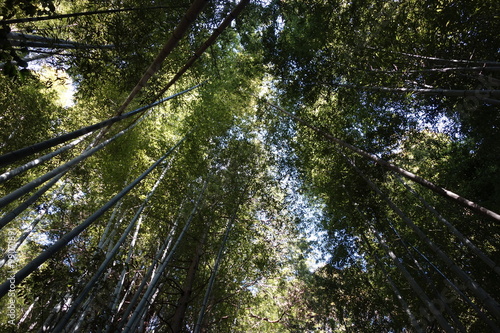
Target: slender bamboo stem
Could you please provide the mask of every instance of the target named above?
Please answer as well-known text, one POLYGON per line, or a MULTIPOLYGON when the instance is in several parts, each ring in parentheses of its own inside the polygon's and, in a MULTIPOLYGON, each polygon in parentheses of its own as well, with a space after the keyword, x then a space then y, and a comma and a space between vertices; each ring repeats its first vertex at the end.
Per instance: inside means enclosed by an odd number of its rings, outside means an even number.
POLYGON ((210 46, 215 42, 218 37, 229 25, 241 12, 244 8, 249 2, 249 0, 241 0, 238 4, 223 21, 213 32, 211 36, 194 52, 194 54, 188 61, 175 75, 157 95, 154 99, 158 99, 179 79, 210 46))
MULTIPOLYGON (((95 131, 95 130, 100 129, 137 114, 141 114, 145 111, 153 107, 190 91, 200 86, 199 84, 180 92, 145 106, 139 108, 131 112, 108 119, 99 123, 84 127, 78 130, 64 134, 48 140, 11 152, 5 154, 0 156, 0 166, 8 165, 20 159, 49 148, 95 131)), ((51 158, 58 154, 50 155, 51 158)))
POLYGON ((441 222, 448 228, 453 235, 454 235, 464 244, 486 264, 491 268, 500 276, 500 267, 477 247, 472 241, 461 233, 452 223, 447 220, 433 207, 417 192, 409 185, 404 182, 400 177, 397 177, 400 182, 404 185, 406 189, 416 197, 417 197, 427 210, 428 210, 441 222))
POLYGON ((0 298, 4 296, 9 291, 11 283, 12 282, 17 285, 42 264, 65 246, 72 240, 91 225, 95 221, 127 194, 164 160, 186 139, 186 136, 181 140, 142 174, 119 193, 110 200, 102 207, 93 214, 82 223, 62 237, 19 271, 14 276, 14 281, 7 281, 0 286, 0 298))
POLYGON ((41 164, 46 161, 47 161, 56 156, 72 148, 84 140, 84 139, 91 134, 89 132, 81 137, 67 145, 64 146, 50 153, 40 157, 25 164, 19 167, 4 173, 0 177, 0 184, 30 169, 41 164))
POLYGON ((195 20, 206 4, 208 0, 194 0, 190 7, 173 32, 171 36, 157 56, 128 96, 125 101, 118 109, 116 114, 117 116, 121 115, 139 92, 147 83, 152 76, 158 71, 162 63, 175 47, 187 31, 189 27, 195 20))
MULTIPOLYGON (((387 221, 390 228, 398 238, 404 249, 413 261, 426 282, 434 291, 436 293, 441 305, 444 309, 452 318, 456 325, 454 328, 458 331, 466 333, 467 331, 463 324, 450 307, 447 298, 443 297, 442 293, 437 290, 436 289, 437 284, 434 282, 423 268, 420 263, 410 250, 410 245, 405 241, 403 236, 399 233, 395 226, 389 221, 387 221)), ((431 267, 436 268, 433 264, 431 267)), ((446 281, 449 279, 445 277, 446 281)))
POLYGON ((32 17, 26 18, 21 18, 4 20, 0 20, 0 25, 32 22, 36 22, 50 20, 56 20, 67 18, 72 18, 76 17, 96 15, 103 14, 110 14, 123 12, 140 11, 144 11, 154 9, 166 9, 177 8, 173 6, 150 6, 148 7, 131 8, 100 10, 83 12, 75 13, 62 14, 58 14, 47 16, 32 17))
POLYGON ((375 259, 376 263, 379 267, 384 275, 386 279, 401 305, 408 316, 411 324, 417 333, 424 333, 424 331, 418 322, 410 307, 407 302, 386 270, 378 256, 377 256, 363 231, 361 237, 368 248, 369 254, 375 259))
POLYGON ((65 331, 66 324, 77 309, 100 278, 105 271, 108 265, 114 258, 127 237, 138 221, 152 196, 165 175, 167 169, 165 168, 148 194, 127 227, 122 234, 119 240, 114 245, 112 249, 108 253, 105 259, 101 264, 94 275, 84 288, 55 328, 56 333, 65 331))
POLYGON ((385 250, 396 266, 405 278, 411 287, 429 310, 434 317, 438 322, 441 327, 447 332, 454 333, 455 331, 449 324, 446 319, 442 316, 441 312, 438 310, 422 288, 415 280, 402 264, 400 259, 389 247, 381 236, 377 232, 373 231, 373 233, 377 239, 379 243, 385 250))
POLYGON ((202 199, 205 191, 209 181, 205 181, 203 187, 187 220, 185 225, 172 248, 155 275, 155 276, 149 285, 143 297, 129 320, 123 329, 123 333, 129 333, 134 327, 151 295, 155 288, 166 267, 171 260, 179 243, 181 242, 201 204, 202 199))
POLYGON ((409 227, 424 241, 449 268, 452 271, 463 281, 470 291, 472 293, 479 299, 490 312, 494 316, 500 320, 500 304, 490 295, 476 282, 472 278, 453 262, 454 261, 435 244, 431 241, 419 227, 414 224, 412 220, 397 207, 392 200, 379 189, 377 185, 376 185, 362 173, 360 169, 355 165, 353 161, 344 155, 347 161, 353 168, 365 181, 373 191, 375 191, 404 222, 409 227))
MULTIPOLYGON (((178 215, 174 222, 172 227, 169 232, 161 248, 157 251, 156 255, 153 260, 147 271, 124 312, 120 323, 118 329, 121 330, 126 323, 129 315, 132 311, 149 279, 153 280, 155 273, 155 268, 158 262, 161 264, 165 259, 170 250, 170 246, 171 246, 174 235, 176 233, 179 221, 181 217, 182 209, 183 205, 181 204, 178 215)), ((106 328, 106 333, 110 332, 109 331, 110 327, 106 328)))
POLYGON ((380 158, 357 147, 335 137, 321 129, 312 125, 308 122, 276 105, 266 101, 267 104, 280 111, 294 120, 320 134, 327 139, 358 154, 407 178, 431 190, 436 193, 461 205, 483 215, 500 222, 500 214, 483 207, 482 206, 455 193, 439 186, 425 179, 406 170, 380 158))

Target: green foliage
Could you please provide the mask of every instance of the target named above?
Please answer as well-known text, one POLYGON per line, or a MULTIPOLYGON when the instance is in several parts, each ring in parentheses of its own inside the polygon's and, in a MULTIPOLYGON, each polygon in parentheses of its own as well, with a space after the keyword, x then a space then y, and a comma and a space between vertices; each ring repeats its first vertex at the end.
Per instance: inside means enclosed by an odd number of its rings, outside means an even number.
MULTIPOLYGON (((34 229, 19 249, 18 269, 95 212, 181 139, 186 138, 173 154, 117 204, 19 285, 16 301, 18 328, 24 332, 55 326, 89 281, 146 198, 163 170, 167 171, 133 229, 95 287, 74 314, 71 329, 92 332, 99 330, 116 331, 128 321, 125 312, 142 282, 151 285, 147 270, 159 272, 161 258, 172 256, 141 319, 147 330, 166 331, 182 307, 183 331, 193 331, 229 220, 233 223, 201 326, 201 332, 354 332, 411 331, 411 312, 425 331, 439 331, 438 324, 396 263, 400 263, 433 303, 446 298, 441 315, 456 329, 462 324, 467 331, 487 331, 495 319, 449 265, 445 265, 429 245, 363 178, 368 178, 437 246, 493 297, 500 299, 496 273, 472 253, 464 240, 446 227, 426 205, 433 207, 490 258, 498 260, 498 225, 414 185, 417 196, 395 175, 328 140, 324 132, 385 159, 495 211, 500 211, 498 96, 487 91, 498 89, 498 1, 349 1, 289 0, 252 3, 169 91, 170 95, 206 80, 200 87, 152 109, 133 129, 76 167, 29 209, 1 231, 0 246, 8 248, 7 232, 34 229), (255 96, 263 96, 321 131, 312 131, 255 96), (312 244, 320 248, 321 263, 310 268, 312 244), (191 215, 190 225, 174 252, 172 248, 191 215), (479 313, 452 286, 456 286, 486 314, 479 313), (205 181, 207 185, 199 205, 195 204, 205 181)), ((0 33, 2 73, 0 80, 0 152, 5 153, 112 117, 161 49, 191 2, 183 0, 153 2, 170 8, 126 11, 4 26, 0 33), (47 43, 44 51, 55 53, 43 61, 51 69, 41 69, 46 78, 18 69, 27 67, 19 59, 35 52, 12 47, 6 36, 10 30, 78 43, 79 47, 57 50, 47 43), (56 83, 69 75, 75 86, 75 105, 60 105, 56 83)), ((235 1, 211 2, 129 108, 150 103, 235 5, 235 1)), ((39 2, 6 1, 1 10, 2 19, 118 8, 116 2, 75 1, 39 2)), ((83 144, 2 185, 2 196, 74 157, 100 135, 101 142, 133 124, 137 119, 128 119, 88 138, 83 144)), ((119 8, 143 8, 153 5, 149 0, 121 0, 119 8)), ((6 279, 10 272, 3 267, 0 275, 6 279)))

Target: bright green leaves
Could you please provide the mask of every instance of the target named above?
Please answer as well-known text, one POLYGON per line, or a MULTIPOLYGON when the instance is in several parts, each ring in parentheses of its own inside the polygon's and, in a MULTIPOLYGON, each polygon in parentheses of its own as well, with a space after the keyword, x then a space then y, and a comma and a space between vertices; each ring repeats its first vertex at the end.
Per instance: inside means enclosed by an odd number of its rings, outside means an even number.
POLYGON ((53 94, 34 78, 30 78, 21 85, 17 85, 13 80, 2 76, 0 79, 0 84, 2 88, 2 93, 0 97, 0 107, 2 110, 1 126, 2 130, 2 150, 5 152, 23 147, 29 143, 34 143, 49 137, 58 131, 55 124, 60 112, 60 108, 52 104, 51 99, 53 94), (18 120, 15 122, 11 121, 14 119, 18 120))

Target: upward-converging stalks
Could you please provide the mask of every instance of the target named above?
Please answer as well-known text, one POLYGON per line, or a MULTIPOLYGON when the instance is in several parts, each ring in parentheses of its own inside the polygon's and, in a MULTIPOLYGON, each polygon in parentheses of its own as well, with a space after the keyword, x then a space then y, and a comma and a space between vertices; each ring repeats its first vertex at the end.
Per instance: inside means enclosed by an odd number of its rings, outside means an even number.
MULTIPOLYGON (((4 225, 7 222, 11 220, 27 207, 31 204, 29 203, 35 201, 45 192, 45 188, 49 188, 61 178, 65 173, 63 173, 53 179, 45 186, 41 189, 34 195, 30 198, 32 199, 27 202, 26 201, 15 211, 11 212, 5 216, 0 220, 0 225, 4 225)), ((42 219, 44 215, 48 213, 48 209, 43 209, 45 210, 40 211, 36 217, 32 220, 29 226, 21 235, 15 243, 15 245, 8 250, 11 252, 17 252, 19 248, 23 243, 30 235, 36 228, 42 219)), ((64 181, 59 187, 59 188, 52 193, 52 197, 48 203, 47 201, 47 207, 51 207, 53 203, 66 184, 64 181)), ((9 252, 6 252, 3 259, 0 260, 0 269, 10 260, 11 260, 11 256, 9 256, 9 252)))
MULTIPOLYGON (((14 282, 16 286, 30 274, 65 246, 72 240, 91 225, 95 221, 127 194, 164 160, 187 138, 184 137, 164 155, 159 159, 155 163, 136 179, 110 200, 102 207, 89 217, 82 223, 62 237, 19 271, 14 276, 15 280, 14 282)), ((10 289, 10 280, 0 285, 0 298, 6 295, 10 289)))
POLYGON ((170 321, 169 325, 172 333, 180 333, 182 329, 187 309, 193 293, 193 288, 201 258, 203 254, 210 227, 212 221, 210 220, 205 227, 191 258, 189 267, 188 267, 179 298, 175 306, 175 311, 170 321))
POLYGON ((454 235, 485 263, 491 268, 500 276, 500 267, 492 260, 482 251, 468 238, 461 233, 456 227, 447 220, 440 214, 419 194, 411 187, 407 184, 398 176, 398 180, 405 186, 405 188, 418 198, 421 203, 441 222, 446 225, 450 232, 454 235))
POLYGON ((212 270, 209 281, 200 310, 198 316, 194 329, 194 333, 198 333, 201 332, 206 310, 208 305, 209 298, 212 292, 213 287, 217 276, 218 270, 223 258, 223 256, 229 236, 235 221, 237 217, 238 211, 243 202, 244 197, 247 193, 249 186, 247 185, 242 192, 238 203, 236 207, 234 212, 227 223, 226 229, 216 258, 215 264, 212 270))
MULTIPOLYGON (((389 227, 394 233, 397 237, 403 248, 409 257, 413 262, 417 268, 426 283, 431 286, 435 293, 436 293, 439 300, 440 304, 444 309, 448 313, 455 324, 454 326, 455 330, 461 332, 466 333, 467 331, 460 319, 456 316, 455 312, 451 309, 446 298, 436 289, 437 284, 429 275, 424 269, 419 261, 413 254, 414 253, 410 250, 410 246, 404 238, 398 231, 394 225, 392 224, 390 220, 387 220, 389 227)), ((437 268, 434 264, 430 266, 437 270, 437 268)), ((444 278, 449 280, 445 275, 444 278)))
MULTIPOLYGON (((162 245, 158 250, 152 262, 147 271, 144 275, 139 286, 136 289, 124 312, 121 315, 121 320, 117 328, 121 330, 133 309, 134 309, 144 288, 153 275, 155 275, 155 268, 158 268, 166 257, 170 250, 174 236, 177 231, 178 224, 182 216, 182 209, 185 202, 184 200, 179 207, 179 213, 162 245)), ((126 298, 124 297, 115 312, 113 312, 110 322, 114 323, 120 310, 123 306, 126 298)), ((111 332, 111 324, 106 327, 105 333, 111 332)), ((120 288, 122 287, 118 286, 116 287, 120 288)))
POLYGON ((401 260, 389 247, 378 233, 374 231, 373 232, 379 243, 384 249, 393 261, 396 266, 405 278, 410 286, 436 319, 441 327, 447 332, 454 333, 455 331, 449 324, 438 309, 435 306, 428 296, 419 284, 415 280, 412 276, 406 269, 401 262, 401 260))
POLYGON ((216 259, 215 264, 211 273, 209 281, 202 304, 201 308, 199 312, 197 321, 194 329, 194 333, 198 333, 202 330, 202 325, 208 303, 209 298, 212 292, 212 291, 220 264, 222 260, 223 255, 230 232, 235 219, 235 215, 233 215, 227 224, 223 239, 218 251, 216 259))
POLYGON ((137 324, 137 322, 141 316, 142 311, 156 287, 168 264, 171 260, 174 254, 176 249, 186 233, 199 208, 202 203, 203 196, 208 185, 208 181, 205 181, 205 183, 199 194, 195 204, 184 226, 175 243, 171 249, 168 255, 164 260, 161 266, 158 270, 153 279, 149 285, 139 304, 138 304, 131 317, 124 328, 122 333, 127 333, 134 329, 137 324))
POLYGON ((374 257, 376 263, 379 267, 383 273, 386 279, 397 298, 404 310, 407 314, 410 320, 411 324, 418 333, 424 333, 424 330, 420 326, 415 316, 412 311, 407 302, 388 273, 385 269, 382 263, 379 258, 373 250, 371 245, 369 241, 364 233, 362 233, 361 237, 368 248, 370 255, 374 257))
POLYGON ((414 224, 412 220, 397 207, 390 198, 386 195, 367 177, 363 174, 359 168, 355 165, 353 161, 348 158, 344 155, 347 161, 364 180, 372 190, 376 192, 403 221, 410 228, 420 237, 448 267, 451 271, 457 275, 460 280, 467 286, 468 290, 477 297, 494 317, 500 320, 500 304, 490 295, 475 281, 462 269, 456 265, 454 261, 433 242, 426 235, 418 226, 414 224))
POLYGON ((242 0, 230 13, 223 21, 214 31, 210 37, 194 52, 194 54, 188 61, 175 75, 157 95, 154 99, 158 99, 181 77, 208 48, 215 42, 218 37, 229 25, 241 12, 244 8, 249 2, 249 0, 242 0))
POLYGON ((15 200, 28 193, 35 188, 40 185, 54 177, 58 176, 59 174, 67 172, 70 168, 86 159, 107 145, 120 137, 132 128, 131 127, 121 131, 111 138, 105 141, 91 149, 85 151, 81 154, 68 162, 50 171, 36 179, 1 198, 0 199, 0 208, 4 207, 15 200))
POLYGON ((53 330, 55 332, 63 332, 70 318, 77 309, 100 278, 104 272, 109 263, 113 260, 121 246, 141 216, 142 213, 146 207, 152 195, 155 193, 156 189, 165 175, 167 169, 165 168, 151 190, 146 197, 120 238, 113 248, 107 255, 105 259, 101 264, 97 271, 73 303, 64 316, 53 330))

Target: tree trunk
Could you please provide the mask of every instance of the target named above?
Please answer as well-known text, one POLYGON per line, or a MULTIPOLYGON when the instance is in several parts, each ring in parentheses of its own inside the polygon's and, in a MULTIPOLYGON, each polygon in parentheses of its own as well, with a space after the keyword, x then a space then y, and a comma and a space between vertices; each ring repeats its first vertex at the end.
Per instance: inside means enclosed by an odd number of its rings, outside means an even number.
POLYGON ((193 286, 195 281, 196 275, 201 257, 204 252, 204 248, 206 239, 208 234, 208 226, 203 233, 202 238, 199 242, 193 254, 189 268, 187 272, 186 277, 184 283, 182 287, 181 296, 177 302, 176 310, 170 322, 170 327, 173 333, 177 333, 181 331, 187 307, 191 299, 191 295, 193 290, 193 286))
MULTIPOLYGON (((49 58, 52 55, 48 53, 43 53, 31 57, 23 58, 18 58, 14 59, 18 66, 27 67, 27 63, 31 61, 49 58)), ((3 69, 7 63, 0 63, 0 69, 3 69)))
POLYGON ((24 313, 22 317, 20 319, 17 325, 19 327, 28 317, 33 309, 35 305, 38 301, 40 299, 38 295, 35 299, 24 313))
MULTIPOLYGON (((115 222, 116 217, 120 212, 123 201, 120 200, 114 207, 110 217, 102 234, 98 243, 97 247, 102 250, 104 249, 105 242, 108 237, 108 233, 110 229, 111 229, 113 225, 120 224, 123 219, 125 212, 124 212, 120 214, 121 216, 116 220, 119 222, 115 222)), ((125 187, 126 185, 126 181, 124 185, 125 187)))
POLYGON ((34 167, 39 165, 44 162, 49 160, 58 155, 72 148, 84 140, 91 133, 88 133, 67 145, 60 148, 50 153, 35 159, 19 167, 4 173, 0 177, 0 184, 34 167))
MULTIPOLYGON (((390 221, 387 221, 391 230, 393 231, 402 245, 404 249, 414 263, 429 286, 433 289, 439 300, 440 304, 449 315, 456 324, 455 329, 458 331, 466 333, 466 329, 460 320, 456 315, 449 305, 450 302, 444 297, 440 291, 436 289, 437 284, 432 280, 422 267, 420 263, 410 250, 409 246, 402 236, 392 224, 390 221)), ((433 268, 437 269, 437 266, 432 265, 433 268)), ((445 277, 446 280, 450 280, 449 279, 445 277)))
POLYGON ((142 217, 137 224, 137 226, 131 242, 129 252, 127 257, 125 261, 125 267, 123 268, 112 296, 113 300, 111 304, 111 315, 110 313, 111 322, 115 313, 119 311, 118 307, 119 297, 123 288, 127 272, 127 268, 130 263, 135 246, 139 230, 142 221, 142 217))
POLYGON ((167 266, 171 260, 174 254, 177 247, 182 240, 187 231, 201 204, 206 189, 209 181, 205 181, 205 183, 202 188, 199 195, 185 225, 172 248, 155 275, 139 304, 138 304, 131 317, 124 328, 123 333, 127 333, 134 329, 137 324, 137 322, 140 318, 141 314, 150 298, 165 270, 167 266))
MULTIPOLYGON (((9 248, 3 258, 0 262, 0 269, 10 260, 9 253, 16 252, 30 234, 34 231, 38 224, 46 213, 47 213, 47 209, 42 210, 44 211, 39 212, 37 216, 33 220, 27 230, 23 232, 16 242, 13 248, 9 248)), ((56 190, 52 193, 52 197, 48 203, 47 202, 47 207, 51 207, 58 194, 62 191, 66 184, 64 181, 63 184, 56 190)), ((56 181, 59 179, 57 177, 56 181)))
POLYGON ((91 156, 98 151, 121 136, 127 132, 125 130, 116 134, 116 135, 91 149, 88 150, 64 164, 43 175, 27 184, 21 187, 0 199, 0 208, 4 207, 15 200, 28 193, 35 188, 50 179, 56 176, 69 170, 70 168, 91 156))
POLYGON ((500 62, 483 60, 474 60, 452 59, 447 59, 435 57, 412 54, 403 52, 391 51, 387 51, 382 49, 378 49, 374 47, 368 47, 368 48, 379 51, 392 53, 395 54, 399 54, 414 58, 421 59, 436 61, 446 62, 450 63, 473 64, 482 64, 500 66, 500 62))
POLYGON ((398 70, 390 70, 368 69, 358 69, 359 71, 379 73, 388 74, 396 74, 423 73, 438 72, 442 73, 459 71, 470 72, 475 72, 492 71, 496 72, 500 71, 500 67, 493 66, 488 66, 464 67, 452 67, 432 68, 412 69, 404 70, 406 69, 398 70))
POLYGON ((123 104, 119 108, 117 111, 117 115, 121 115, 139 92, 147 83, 150 78, 156 73, 165 59, 175 47, 184 35, 191 24, 197 17, 206 4, 208 0, 195 0, 173 32, 172 35, 145 73, 131 92, 123 104))
MULTIPOLYGON (((478 305, 474 304, 470 298, 462 292, 458 286, 444 275, 428 258, 414 247, 412 246, 415 251, 432 267, 437 271, 444 280, 446 284, 460 296, 477 314, 480 319, 486 323, 491 327, 493 332, 500 332, 500 328, 493 322, 491 320, 483 311, 478 305)), ((447 301, 450 302, 450 300, 447 301)))

